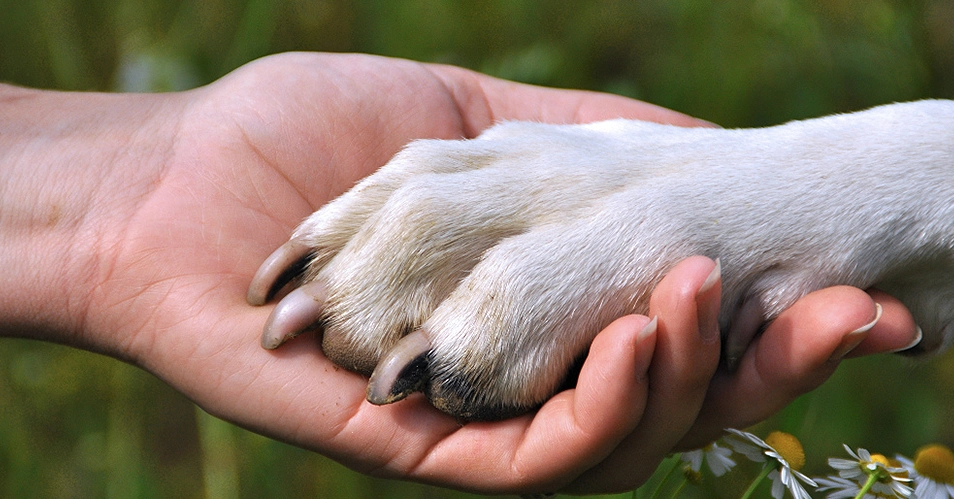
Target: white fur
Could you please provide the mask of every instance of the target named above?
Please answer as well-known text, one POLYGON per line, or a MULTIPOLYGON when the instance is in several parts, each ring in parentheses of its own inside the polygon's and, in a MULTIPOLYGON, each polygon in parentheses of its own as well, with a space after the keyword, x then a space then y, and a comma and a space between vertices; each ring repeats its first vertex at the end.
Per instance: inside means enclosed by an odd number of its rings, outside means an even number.
POLYGON ((432 384, 463 384, 474 394, 473 406, 533 406, 549 396, 598 331, 619 315, 647 310, 649 292, 677 261, 696 253, 721 259, 723 272, 722 332, 729 340, 774 317, 805 293, 835 284, 878 287, 900 298, 912 311, 924 333, 921 349, 936 352, 954 340, 954 101, 923 101, 759 129, 736 130, 694 129, 622 120, 582 125, 550 125, 520 122, 498 124, 473 141, 415 141, 375 174, 307 219, 292 238, 316 250, 309 276, 327 283, 328 301, 324 314, 326 346, 355 352, 350 367, 366 372, 407 331, 422 325, 433 346, 430 365, 432 384))

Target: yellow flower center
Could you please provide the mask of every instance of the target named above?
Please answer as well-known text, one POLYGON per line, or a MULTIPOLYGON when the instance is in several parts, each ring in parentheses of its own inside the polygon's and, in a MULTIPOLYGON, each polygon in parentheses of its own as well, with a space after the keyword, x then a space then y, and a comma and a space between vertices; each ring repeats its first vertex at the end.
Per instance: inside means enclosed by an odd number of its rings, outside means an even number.
POLYGON ((797 438, 790 434, 778 431, 769 434, 765 439, 765 443, 774 448, 789 465, 795 470, 799 470, 805 465, 805 456, 803 447, 797 438))
POLYGON ((915 468, 919 474, 936 482, 954 485, 954 453, 948 448, 942 445, 936 444, 923 447, 919 449, 915 457, 915 468))
POLYGON ((885 467, 889 467, 890 464, 888 459, 884 456, 880 454, 873 454, 871 457, 871 462, 878 464, 880 464, 885 467))

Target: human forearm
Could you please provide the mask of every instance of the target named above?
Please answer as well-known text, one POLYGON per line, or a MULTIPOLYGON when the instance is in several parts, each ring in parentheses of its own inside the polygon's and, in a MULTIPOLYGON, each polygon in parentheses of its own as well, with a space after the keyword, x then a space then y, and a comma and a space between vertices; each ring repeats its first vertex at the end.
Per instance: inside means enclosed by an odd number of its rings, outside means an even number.
POLYGON ((155 168, 161 141, 149 140, 150 109, 159 101, 148 96, 53 92, 0 86, 0 259, 0 288, 0 335, 31 337, 104 349, 104 345, 83 336, 84 322, 96 281, 104 271, 102 257, 134 209, 135 202, 149 189, 150 175, 142 175, 155 168))

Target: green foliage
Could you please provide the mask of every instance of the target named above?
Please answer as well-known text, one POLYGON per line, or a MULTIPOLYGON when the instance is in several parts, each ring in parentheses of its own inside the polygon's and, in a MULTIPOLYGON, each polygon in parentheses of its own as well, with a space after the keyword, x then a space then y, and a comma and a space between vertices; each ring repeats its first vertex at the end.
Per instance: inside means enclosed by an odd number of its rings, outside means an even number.
MULTIPOLYGON (((477 2, 442 0, 161 0, 147 3, 133 0, 0 0, 0 81, 36 87, 93 90, 156 91, 184 89, 210 82, 251 59, 286 50, 356 51, 461 65, 502 77, 546 85, 610 91, 647 100, 728 126, 755 126, 919 97, 954 97, 954 6, 950 0, 743 0, 723 3, 698 0, 488 0, 477 2)), ((210 417, 154 377, 117 361, 55 345, 0 339, 0 497, 212 497, 467 497, 451 491, 364 477, 324 458, 241 430, 210 417)), ((913 365, 899 359, 881 357, 847 362, 831 382, 792 405, 762 428, 787 430, 802 439, 808 454, 808 473, 824 473, 825 457, 840 454, 842 442, 884 453, 911 452, 930 441, 954 443, 954 358, 913 365)), ((689 486, 684 497, 725 497, 731 487, 696 490, 689 486)))
POLYGON ((648 100, 729 126, 751 126, 927 96, 954 96, 954 4, 948 0, 743 0, 728 2, 693 0, 604 0, 588 2, 569 0, 491 0, 476 2, 441 0, 212 0, 167 0, 143 3, 132 0, 85 1, 77 0, 0 0, 0 80, 32 86, 73 89, 172 90, 207 83, 253 58, 286 50, 356 51, 456 64, 512 79, 556 86, 612 91, 648 100))

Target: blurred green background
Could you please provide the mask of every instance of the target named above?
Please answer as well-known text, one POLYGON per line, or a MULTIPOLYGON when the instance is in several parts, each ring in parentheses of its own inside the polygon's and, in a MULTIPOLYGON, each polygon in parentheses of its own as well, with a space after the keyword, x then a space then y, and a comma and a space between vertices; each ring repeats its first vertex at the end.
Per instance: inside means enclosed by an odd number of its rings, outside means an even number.
MULTIPOLYGON (((954 0, 751 0, 711 2, 693 0, 605 1, 533 0, 458 1, 442 0, 157 0, 0 0, 0 81, 43 88, 124 91, 166 91, 202 85, 257 57, 286 50, 356 51, 461 65, 506 78, 546 85, 600 90, 636 97, 729 126, 756 126, 896 101, 930 97, 954 98, 954 0)), ((210 417, 154 377, 120 362, 65 347, 5 338, 0 341, 0 496, 13 498, 108 497, 122 498, 393 497, 469 497, 441 489, 364 477, 322 457, 260 437, 210 417)), ((886 453, 911 453, 922 444, 937 441, 954 447, 954 355, 920 364, 889 356, 847 362, 832 381, 758 428, 761 433, 782 428, 802 438, 809 456, 808 473, 825 473, 825 457, 840 454, 842 442, 886 453)), ((716 486, 687 488, 684 497, 739 497, 737 478, 716 486)))

